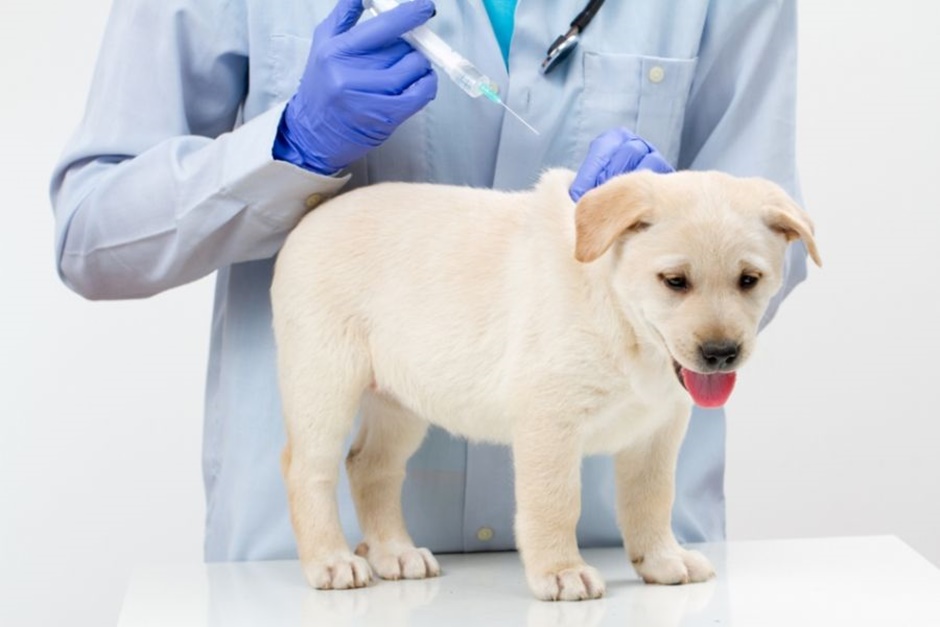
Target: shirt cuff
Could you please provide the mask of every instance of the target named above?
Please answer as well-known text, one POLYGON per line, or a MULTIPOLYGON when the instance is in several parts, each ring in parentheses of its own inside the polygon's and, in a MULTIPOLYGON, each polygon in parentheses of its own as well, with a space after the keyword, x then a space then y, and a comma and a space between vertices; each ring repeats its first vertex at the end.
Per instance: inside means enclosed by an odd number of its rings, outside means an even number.
POLYGON ((223 170, 223 180, 230 182, 226 189, 222 190, 223 195, 240 201, 259 217, 277 227, 293 226, 305 213, 336 193, 349 181, 351 175, 335 176, 322 175, 283 161, 274 159, 271 151, 286 102, 245 123, 225 139, 230 144, 224 152, 226 160, 223 170))

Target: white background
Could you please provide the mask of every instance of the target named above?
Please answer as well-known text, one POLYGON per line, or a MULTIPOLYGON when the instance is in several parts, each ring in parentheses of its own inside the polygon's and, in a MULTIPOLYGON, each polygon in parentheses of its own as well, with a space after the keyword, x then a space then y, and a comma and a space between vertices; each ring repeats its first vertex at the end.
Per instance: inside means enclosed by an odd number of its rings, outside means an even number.
MULTIPOLYGON (((730 406, 727 488, 730 539, 874 534, 896 534, 940 566, 940 413, 937 406, 940 303, 940 207, 937 198, 940 173, 940 40, 935 31, 940 11, 936 2, 829 0, 801 4, 799 155, 806 203, 815 220, 825 269, 814 269, 764 335, 755 359, 743 372, 730 406)), ((138 562, 200 560, 203 507, 200 469, 201 407, 211 299, 209 279, 142 302, 87 303, 58 283, 53 266, 52 221, 46 190, 51 166, 81 114, 109 2, 52 0, 40 3, 6 3, 0 11, 0 64, 4 86, 0 98, 0 316, 0 625, 107 625, 115 622, 129 573, 138 562)))

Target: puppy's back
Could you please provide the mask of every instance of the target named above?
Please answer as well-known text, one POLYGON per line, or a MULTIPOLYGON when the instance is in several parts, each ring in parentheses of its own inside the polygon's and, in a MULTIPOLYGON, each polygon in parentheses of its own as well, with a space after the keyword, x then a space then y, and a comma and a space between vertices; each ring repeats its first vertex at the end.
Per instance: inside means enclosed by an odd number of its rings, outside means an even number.
POLYGON ((289 266, 342 281, 344 289, 353 289, 365 281, 373 285, 382 280, 394 281, 403 268, 412 278, 412 283, 425 286, 436 281, 452 282, 486 273, 495 260, 510 257, 541 231, 558 233, 567 229, 568 216, 564 216, 570 171, 556 170, 547 172, 535 190, 508 192, 459 186, 407 183, 382 183, 350 191, 328 201, 307 215, 289 236, 279 256, 278 268, 289 266), (558 199, 560 190, 564 190, 564 198, 558 199))

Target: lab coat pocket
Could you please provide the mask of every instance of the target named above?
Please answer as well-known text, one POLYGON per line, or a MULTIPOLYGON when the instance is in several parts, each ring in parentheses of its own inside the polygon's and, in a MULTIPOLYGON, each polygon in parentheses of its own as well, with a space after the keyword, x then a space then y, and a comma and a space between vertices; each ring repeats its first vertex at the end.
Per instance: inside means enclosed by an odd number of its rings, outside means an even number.
POLYGON ((584 91, 581 118, 582 139, 589 141, 610 128, 623 126, 638 134, 654 146, 674 165, 678 160, 683 119, 698 59, 681 59, 585 51, 583 58, 584 91))

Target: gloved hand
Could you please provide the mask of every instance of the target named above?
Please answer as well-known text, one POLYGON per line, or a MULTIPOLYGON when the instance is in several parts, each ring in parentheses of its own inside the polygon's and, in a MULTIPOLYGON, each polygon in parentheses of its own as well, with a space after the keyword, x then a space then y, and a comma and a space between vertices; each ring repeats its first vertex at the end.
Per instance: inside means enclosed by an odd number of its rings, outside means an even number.
POLYGON ((272 152, 274 157, 322 174, 334 174, 385 141, 400 124, 436 97, 437 77, 426 58, 399 36, 427 21, 436 12, 432 0, 414 0, 357 25, 363 11, 362 0, 339 0, 330 15, 315 29, 306 67, 297 91, 288 103, 280 123, 272 152))
POLYGON ((569 190, 570 196, 576 203, 583 194, 617 175, 640 169, 645 169, 660 173, 673 173, 674 169, 657 150, 638 136, 624 128, 616 128, 603 133, 591 142, 588 153, 577 174, 569 190))

